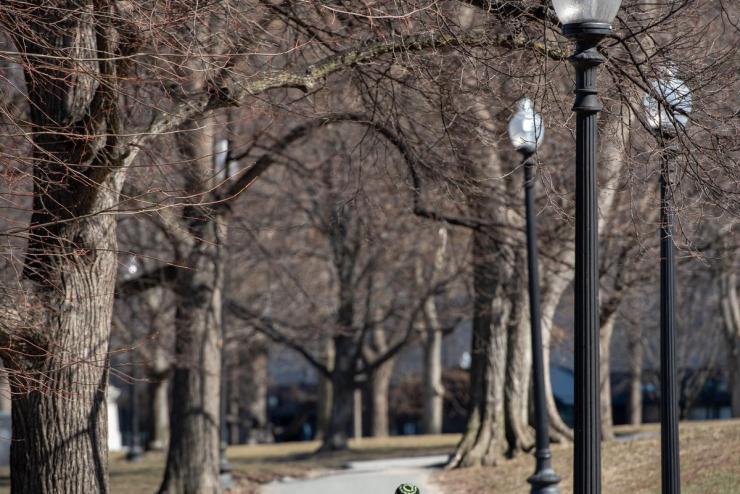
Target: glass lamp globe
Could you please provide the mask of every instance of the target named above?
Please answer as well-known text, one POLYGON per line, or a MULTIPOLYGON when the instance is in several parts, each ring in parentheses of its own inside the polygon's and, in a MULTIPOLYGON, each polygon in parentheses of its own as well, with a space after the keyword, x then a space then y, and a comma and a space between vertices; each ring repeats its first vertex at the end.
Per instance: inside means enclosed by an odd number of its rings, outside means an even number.
POLYGON ((508 126, 509 137, 514 148, 525 154, 533 154, 542 141, 544 133, 541 116, 535 112, 534 108, 530 99, 525 97, 517 102, 517 111, 510 120, 508 126))
POLYGON ((565 32, 567 35, 569 30, 566 26, 589 24, 600 25, 608 31, 620 7, 621 0, 553 0, 553 6, 558 18, 565 28, 565 32))
POLYGON ((123 267, 123 273, 125 278, 131 278, 135 276, 140 270, 140 263, 134 255, 130 255, 127 260, 123 267))
POLYGON ((688 115, 692 109, 692 93, 686 84, 675 76, 675 70, 669 67, 664 78, 651 82, 652 93, 644 93, 643 102, 647 125, 655 132, 660 131, 668 134, 675 133, 677 127, 684 127, 688 122, 688 115), (655 97, 651 94, 657 94, 659 98, 655 97))

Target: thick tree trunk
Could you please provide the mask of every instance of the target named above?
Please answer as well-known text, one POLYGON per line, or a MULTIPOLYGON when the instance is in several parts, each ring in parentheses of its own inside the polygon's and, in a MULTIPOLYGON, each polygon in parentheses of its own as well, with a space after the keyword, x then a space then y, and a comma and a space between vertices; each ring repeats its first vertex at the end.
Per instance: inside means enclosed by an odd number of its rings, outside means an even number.
MULTIPOLYGON (((731 410, 731 417, 740 418, 740 358, 736 357, 735 364, 729 369, 730 375, 731 410)), ((740 344, 736 344, 735 353, 736 354, 740 353, 740 344)))
POLYGON ((737 275, 732 266, 731 258, 727 258, 724 263, 720 277, 720 306, 722 313, 726 337, 729 349, 728 353, 730 374, 731 411, 732 417, 740 417, 740 298, 738 294, 738 284, 737 275))
POLYGON ((479 229, 473 232, 473 252, 474 306, 471 351, 470 399, 466 429, 455 453, 448 464, 448 468, 495 465, 505 451, 504 408, 504 388, 507 341, 506 329, 509 315, 509 303, 503 292, 503 282, 509 277, 505 267, 512 261, 496 257, 501 252, 487 229, 479 229))
MULTIPOLYGON (((46 494, 92 492, 108 492, 106 391, 108 375, 108 341, 113 299, 115 235, 105 235, 103 230, 95 230, 94 236, 103 235, 97 247, 107 244, 109 248, 90 254, 92 258, 76 263, 67 263, 60 277, 62 282, 47 298, 47 307, 60 308, 48 314, 43 330, 49 332, 49 351, 27 359, 18 370, 28 377, 12 376, 11 383, 14 399, 12 404, 11 489, 12 494, 46 494)), ((93 220, 99 227, 103 222, 110 232, 115 232, 115 223, 109 215, 93 220)))
POLYGON ((610 440, 614 438, 612 410, 611 388, 610 379, 610 351, 611 343, 616 317, 616 312, 613 312, 601 321, 600 338, 600 396, 601 418, 601 430, 602 440, 610 440))
POLYGON ((387 437, 389 434, 389 390, 394 364, 394 359, 390 359, 378 367, 373 373, 370 380, 372 401, 371 404, 371 437, 387 437))
POLYGON ((630 355, 629 364, 629 389, 628 420, 631 425, 638 425, 642 424, 642 376, 643 358, 644 350, 639 326, 635 325, 635 327, 631 328, 628 335, 629 340, 628 345, 630 355))
MULTIPOLYGON (((13 493, 55 493, 107 492, 107 434, 106 393, 108 374, 108 350, 116 268, 116 223, 112 215, 98 215, 88 220, 73 222, 51 239, 32 237, 26 264, 30 277, 36 278, 28 299, 38 301, 38 306, 50 308, 42 315, 38 328, 43 346, 28 347, 25 355, 8 354, 4 363, 14 372, 9 381, 14 397, 12 405, 11 488, 13 493), (63 243, 57 244, 57 238, 71 238, 78 253, 69 252, 63 243)), ((115 192, 98 193, 96 209, 114 205, 115 192)))
POLYGON ((33 139, 33 207, 22 282, 17 286, 24 290, 17 303, 6 306, 25 322, 19 337, 10 336, 11 349, 3 349, 4 365, 15 373, 9 378, 12 392, 11 492, 18 494, 108 492, 106 392, 108 373, 108 350, 116 269, 116 221, 114 215, 97 213, 116 209, 124 175, 120 160, 116 72, 108 54, 116 53, 114 29, 108 24, 111 12, 91 1, 61 3, 55 8, 18 9, 19 16, 32 15, 12 19, 13 26, 24 26, 27 30, 7 29, 23 56, 29 112, 33 127, 27 135, 33 139))
POLYGON ((335 350, 334 369, 331 375, 331 380, 333 397, 329 424, 321 447, 322 451, 344 450, 348 448, 348 437, 353 425, 353 408, 355 384, 354 380, 355 376, 353 355, 354 351, 354 345, 351 337, 343 335, 334 336, 334 346, 335 350))
POLYGON ((240 397, 249 418, 248 442, 251 444, 272 442, 272 437, 268 425, 267 403, 268 393, 268 362, 269 356, 268 347, 262 335, 257 335, 249 351, 245 369, 247 375, 243 376, 246 389, 242 392, 240 397))
POLYGON ((512 293, 510 302, 512 309, 508 331, 508 344, 506 364, 505 405, 505 416, 507 447, 507 455, 512 456, 519 452, 528 450, 533 446, 534 440, 531 428, 529 426, 529 404, 532 360, 531 347, 531 331, 528 318, 523 311, 528 305, 528 296, 525 289, 522 287, 512 293))
POLYGON ((221 217, 209 217, 209 211, 186 208, 185 217, 191 218, 197 243, 189 254, 187 268, 180 270, 174 287, 176 300, 175 331, 175 364, 172 387, 171 436, 164 478, 159 492, 177 494, 206 494, 219 492, 221 341, 224 246, 228 219, 221 217))

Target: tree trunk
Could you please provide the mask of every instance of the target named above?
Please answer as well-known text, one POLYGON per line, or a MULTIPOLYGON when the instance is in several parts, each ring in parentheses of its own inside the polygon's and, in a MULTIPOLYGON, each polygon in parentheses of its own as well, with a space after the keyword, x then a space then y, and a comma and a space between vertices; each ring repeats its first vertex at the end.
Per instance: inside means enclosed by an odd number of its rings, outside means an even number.
POLYGON ((510 260, 493 258, 500 252, 488 229, 478 229, 473 232, 473 269, 474 303, 470 381, 470 399, 466 429, 455 453, 448 464, 448 468, 494 465, 503 455, 505 448, 504 413, 504 387, 507 340, 506 329, 509 313, 508 301, 502 290, 503 281, 507 278, 506 267, 510 260))
POLYGON ((175 286, 176 309, 175 322, 175 367, 173 376, 170 444, 164 478, 159 492, 177 494, 207 494, 220 492, 219 478, 221 347, 222 297, 227 219, 223 217, 209 217, 210 212, 188 207, 184 216, 191 219, 197 243, 189 254, 187 268, 179 271, 175 286))
POLYGON ((372 415, 371 420, 371 437, 387 437, 389 434, 389 390, 394 364, 394 359, 389 359, 375 370, 372 375, 370 380, 372 401, 371 406, 372 415))
POLYGON ((0 411, 7 412, 11 412, 12 402, 12 394, 10 388, 8 377, 8 370, 4 366, 0 371, 0 411))
MULTIPOLYGON (((331 413, 333 400, 332 385, 331 379, 320 374, 319 378, 317 402, 317 424, 316 439, 322 440, 325 438, 331 418, 331 413)), ((335 355, 333 338, 326 337, 324 343, 324 361, 329 371, 333 370, 335 355)))
POLYGON ((428 434, 442 434, 444 389, 442 381, 442 332, 438 325, 429 326, 425 334, 424 349, 424 404, 423 433, 428 434))
MULTIPOLYGON (((429 297, 424 306, 424 318, 426 326, 424 336, 424 368, 423 373, 424 393, 423 432, 427 434, 438 434, 442 433, 443 424, 444 390, 442 379, 442 348, 443 334, 437 311, 435 297, 429 297)), ((442 270, 444 265, 447 242, 447 229, 441 226, 438 232, 440 239, 440 245, 435 253, 432 280, 436 278, 442 270)), ((417 267, 417 277, 420 284, 424 282, 421 276, 421 269, 417 267)))
MULTIPOLYGON (((730 367, 729 372, 731 373, 730 378, 731 408, 731 417, 740 418, 740 358, 736 358, 734 365, 730 367)), ((735 355, 740 354, 740 344, 736 344, 734 351, 735 355)))
POLYGON ((334 346, 335 350, 334 369, 331 375, 331 380, 333 397, 329 424, 321 447, 322 451, 344 450, 348 448, 348 436, 353 426, 354 379, 355 375, 353 355, 354 351, 354 345, 351 337, 343 335, 334 336, 334 346))
MULTIPOLYGON (((519 452, 528 450, 533 446, 534 442, 532 431, 529 425, 529 404, 532 362, 531 345, 531 331, 529 320, 524 311, 528 303, 528 294, 523 286, 512 292, 510 303, 512 307, 508 331, 508 344, 506 360, 505 411, 506 436, 507 440, 507 455, 512 456, 519 452)), ((525 280, 518 280, 520 283, 525 280)))
MULTIPOLYGON (((12 19, 13 26, 5 26, 22 55, 32 128, 27 134, 33 141, 33 206, 22 280, 17 286, 24 291, 15 303, 3 303, 3 309, 24 322, 19 337, 10 333, 10 349, 3 345, 3 363, 12 371, 10 386, 14 396, 12 405, 11 492, 18 494, 108 492, 106 392, 108 375, 108 354, 116 265, 116 218, 99 212, 116 210, 125 173, 120 160, 117 78, 109 53, 116 53, 116 34, 110 23, 112 11, 91 1, 76 1, 53 8, 20 9, 18 14, 35 16, 12 19)), ((0 316, 0 327, 10 324, 8 318, 0 316)))
POLYGON ((729 256, 724 262, 720 278, 720 306, 722 314, 726 337, 729 349, 728 354, 730 361, 728 366, 730 371, 731 413, 733 417, 740 417, 740 299, 737 286, 737 275, 731 263, 729 256))
POLYGON ((149 442, 147 446, 148 450, 160 451, 164 451, 168 445, 170 431, 169 422, 169 378, 170 364, 163 349, 158 343, 154 349, 152 374, 150 376, 149 392, 150 400, 150 429, 149 442))
POLYGON ((268 348, 263 335, 255 335, 255 339, 248 353, 249 357, 246 366, 247 375, 242 377, 248 389, 241 392, 241 399, 244 403, 249 419, 249 425, 248 442, 251 444, 272 442, 273 439, 269 430, 267 409, 268 387, 268 365, 269 355, 268 348))
MULTIPOLYGON (((14 372, 9 379, 14 398, 12 404, 11 489, 13 493, 55 493, 108 492, 107 461, 107 412, 106 394, 108 375, 108 350, 116 268, 116 223, 113 215, 97 215, 87 220, 72 222, 49 241, 32 235, 26 264, 31 276, 37 279, 28 298, 47 308, 39 325, 45 344, 28 348, 24 355, 6 355, 5 364, 14 372), (69 252, 63 242, 56 244, 57 238, 71 238, 78 253, 69 252)), ((104 203, 95 205, 95 210, 113 206, 115 200, 113 192, 100 192, 97 199, 104 203)), ((23 338, 34 337, 32 332, 23 338)))
POLYGON ((90 258, 73 263, 65 263, 66 268, 59 273, 62 283, 49 294, 46 306, 60 308, 47 314, 43 330, 49 332, 49 352, 23 358, 22 375, 11 377, 11 387, 14 397, 12 405, 11 492, 17 494, 108 492, 107 411, 105 396, 108 376, 108 346, 115 267, 115 233, 107 235, 103 232, 115 232, 115 223, 112 216, 99 216, 91 221, 96 227, 105 226, 101 230, 85 228, 80 231, 96 237, 98 251, 90 254, 90 258))
POLYGON ((601 432, 602 440, 609 440, 614 439, 611 390, 610 377, 610 353, 611 341, 616 318, 616 310, 601 321, 600 338, 600 396, 601 418, 601 432))
POLYGON ((360 440, 363 436, 363 395, 362 390, 355 388, 353 394, 353 430, 352 437, 357 440, 360 440))
POLYGON ((638 425, 642 424, 642 372, 644 348, 642 342, 640 328, 636 324, 629 332, 628 337, 629 338, 628 345, 630 357, 629 362, 630 369, 629 380, 628 422, 632 425, 638 425))
POLYGON ((551 432, 551 440, 558 443, 564 439, 573 440, 573 431, 563 421, 557 408, 552 386, 550 368, 550 345, 555 311, 562 295, 570 281, 570 275, 558 279, 550 278, 549 285, 542 285, 548 288, 543 292, 542 311, 542 330, 544 374, 545 392, 551 432))

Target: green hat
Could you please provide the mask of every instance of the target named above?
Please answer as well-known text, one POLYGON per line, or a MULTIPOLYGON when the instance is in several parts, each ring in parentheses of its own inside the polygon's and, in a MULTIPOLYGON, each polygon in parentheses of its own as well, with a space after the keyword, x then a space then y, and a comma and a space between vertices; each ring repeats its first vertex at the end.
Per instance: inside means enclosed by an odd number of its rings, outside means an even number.
POLYGON ((395 492, 395 494, 421 494, 419 488, 416 486, 412 484, 403 484, 399 485, 395 492))

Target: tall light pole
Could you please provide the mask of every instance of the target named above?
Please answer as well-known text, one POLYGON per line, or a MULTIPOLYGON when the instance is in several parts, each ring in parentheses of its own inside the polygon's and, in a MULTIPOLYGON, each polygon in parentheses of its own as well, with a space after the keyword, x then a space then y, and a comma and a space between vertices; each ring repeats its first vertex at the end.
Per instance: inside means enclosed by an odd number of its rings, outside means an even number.
POLYGON ((678 412, 678 395, 676 357, 675 328, 676 268, 673 235, 674 214, 673 191, 671 176, 676 171, 672 169, 676 152, 672 142, 680 128, 688 123, 688 114, 692 108, 691 92, 684 82, 676 78, 672 68, 667 68, 665 78, 651 82, 652 92, 644 95, 643 102, 646 114, 646 123, 661 145, 660 191, 661 195, 660 234, 661 247, 660 280, 660 348, 661 376, 661 454, 662 494, 680 494, 680 474, 678 412))
POLYGON ((534 401, 536 444, 536 465, 534 474, 528 478, 532 494, 561 494, 558 486, 560 479, 552 468, 549 438, 549 420, 546 406, 543 349, 541 327, 536 216, 534 201, 534 176, 535 162, 533 156, 542 141, 544 134, 541 116, 535 112, 530 100, 526 97, 517 102, 518 110, 508 124, 508 133, 513 146, 522 155, 524 175, 529 299, 534 389, 534 401))
POLYGON ((575 389, 574 494, 597 494, 601 493, 599 343, 598 264, 597 136, 597 114, 603 108, 597 96, 597 67, 605 60, 596 48, 600 41, 612 32, 611 24, 621 4, 621 0, 553 0, 553 5, 563 28, 563 34, 576 41, 576 52, 570 59, 576 70, 575 102, 573 109, 576 113, 576 206, 575 279, 575 363, 574 367, 575 389))

